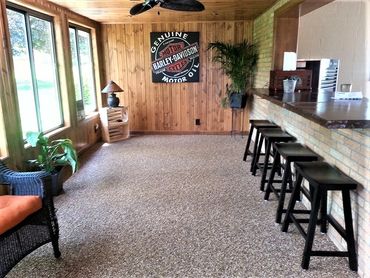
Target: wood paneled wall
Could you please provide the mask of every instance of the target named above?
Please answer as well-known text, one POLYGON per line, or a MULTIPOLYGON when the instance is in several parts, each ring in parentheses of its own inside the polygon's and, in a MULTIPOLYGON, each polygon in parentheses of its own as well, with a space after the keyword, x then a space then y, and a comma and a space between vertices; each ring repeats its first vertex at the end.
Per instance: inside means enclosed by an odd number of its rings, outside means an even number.
MULTIPOLYGON (((219 65, 211 62, 212 52, 207 51, 208 43, 216 41, 235 42, 240 42, 244 39, 252 41, 252 21, 229 21, 221 22, 146 24, 134 24, 102 25, 102 32, 104 59, 104 71, 105 81, 113 80, 123 88, 124 92, 119 94, 121 104, 129 107, 130 129, 137 132, 154 133, 221 133, 230 132, 232 128, 232 114, 231 109, 224 109, 220 107, 220 100, 224 96, 226 84, 228 80, 219 68, 219 65), (150 49, 150 34, 152 32, 181 31, 200 31, 200 83, 167 84, 159 83, 152 83, 150 49), (194 121, 198 118, 201 122, 201 126, 196 126, 194 121)), ((234 127, 238 130, 247 130, 248 110, 241 114, 239 110, 236 114, 234 127), (240 126, 244 115, 244 127, 240 126)))

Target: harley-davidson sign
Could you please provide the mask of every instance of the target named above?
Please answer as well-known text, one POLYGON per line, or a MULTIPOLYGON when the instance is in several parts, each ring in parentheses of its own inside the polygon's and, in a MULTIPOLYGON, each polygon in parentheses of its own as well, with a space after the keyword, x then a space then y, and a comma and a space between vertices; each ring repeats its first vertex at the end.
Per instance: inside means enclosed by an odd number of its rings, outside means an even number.
POLYGON ((166 83, 199 82, 199 70, 200 66, 199 61, 199 32, 151 32, 151 46, 152 68, 152 80, 156 83, 166 83))

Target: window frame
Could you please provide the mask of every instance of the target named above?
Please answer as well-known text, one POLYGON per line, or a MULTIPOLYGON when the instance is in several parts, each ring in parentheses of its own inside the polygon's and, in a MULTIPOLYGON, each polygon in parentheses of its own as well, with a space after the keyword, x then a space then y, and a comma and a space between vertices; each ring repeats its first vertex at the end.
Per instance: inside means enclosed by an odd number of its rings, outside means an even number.
POLYGON ((3 158, 8 156, 8 148, 7 144, 6 131, 4 121, 3 111, 2 107, 1 98, 0 101, 0 160, 3 158))
MULTIPOLYGON (((55 31, 55 26, 54 17, 31 9, 17 4, 6 1, 6 9, 8 9, 20 13, 25 16, 25 21, 26 35, 28 51, 32 81, 32 87, 35 100, 35 105, 37 120, 38 131, 46 134, 54 131, 65 126, 65 122, 63 110, 63 102, 61 90, 59 68, 58 69, 59 61, 58 63, 57 43, 55 31), (53 128, 46 130, 42 130, 42 120, 40 110, 40 104, 35 65, 32 43, 32 37, 30 25, 30 16, 46 21, 50 23, 51 39, 51 48, 53 52, 52 54, 54 63, 55 80, 56 90, 58 95, 59 101, 59 109, 61 121, 60 125, 56 126, 53 128)), ((13 57, 12 48, 10 44, 10 55, 13 61, 13 57)), ((13 69, 14 75, 16 75, 14 67, 13 69)), ((18 102, 18 90, 17 92, 17 104, 18 102)), ((21 111, 18 112, 21 114, 21 111)), ((10 29, 9 34, 10 36, 10 29)), ((8 27, 9 30, 9 24, 8 27)))
MULTIPOLYGON (((97 87, 96 80, 95 64, 94 55, 92 34, 92 30, 83 26, 79 25, 75 23, 69 22, 68 27, 68 35, 70 36, 69 28, 70 30, 70 28, 74 29, 75 33, 75 39, 77 56, 78 66, 79 79, 80 83, 79 85, 81 94, 81 97, 84 109, 83 111, 84 113, 84 117, 78 120, 82 120, 84 119, 88 116, 98 111, 98 99, 96 91, 97 87), (95 108, 93 111, 89 111, 87 115, 86 114, 84 101, 83 94, 83 86, 82 77, 80 53, 80 49, 78 43, 78 32, 79 30, 85 32, 89 34, 90 44, 90 57, 92 66, 91 71, 93 75, 92 77, 93 83, 93 93, 95 100, 95 108)), ((76 96, 76 87, 74 92, 75 98, 76 96)), ((71 50, 70 40, 71 41, 69 38, 69 42, 70 50, 71 50)), ((72 64, 72 52, 71 54, 71 66, 72 64)), ((76 104, 77 104, 77 100, 75 99, 76 104)), ((73 67, 72 69, 72 75, 73 73, 73 67)))

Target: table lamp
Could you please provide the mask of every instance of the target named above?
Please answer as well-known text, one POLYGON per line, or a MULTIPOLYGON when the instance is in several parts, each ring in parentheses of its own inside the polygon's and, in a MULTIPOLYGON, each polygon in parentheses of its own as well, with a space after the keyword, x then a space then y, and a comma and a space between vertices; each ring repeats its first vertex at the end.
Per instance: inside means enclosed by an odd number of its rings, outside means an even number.
POLYGON ((116 97, 115 92, 123 92, 123 91, 115 82, 111 80, 104 88, 102 91, 102 93, 109 93, 109 95, 107 99, 108 105, 110 107, 118 107, 120 101, 118 97, 116 97))

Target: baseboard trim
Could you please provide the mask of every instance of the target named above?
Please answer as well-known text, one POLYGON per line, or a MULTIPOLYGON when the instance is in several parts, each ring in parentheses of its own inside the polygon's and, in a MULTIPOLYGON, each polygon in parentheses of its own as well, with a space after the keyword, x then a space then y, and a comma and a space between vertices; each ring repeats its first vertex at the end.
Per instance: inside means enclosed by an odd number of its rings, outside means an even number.
POLYGON ((240 132, 235 132, 231 133, 230 131, 221 131, 217 132, 213 131, 130 131, 130 135, 132 136, 149 135, 230 135, 247 135, 250 133, 246 131, 240 132))

